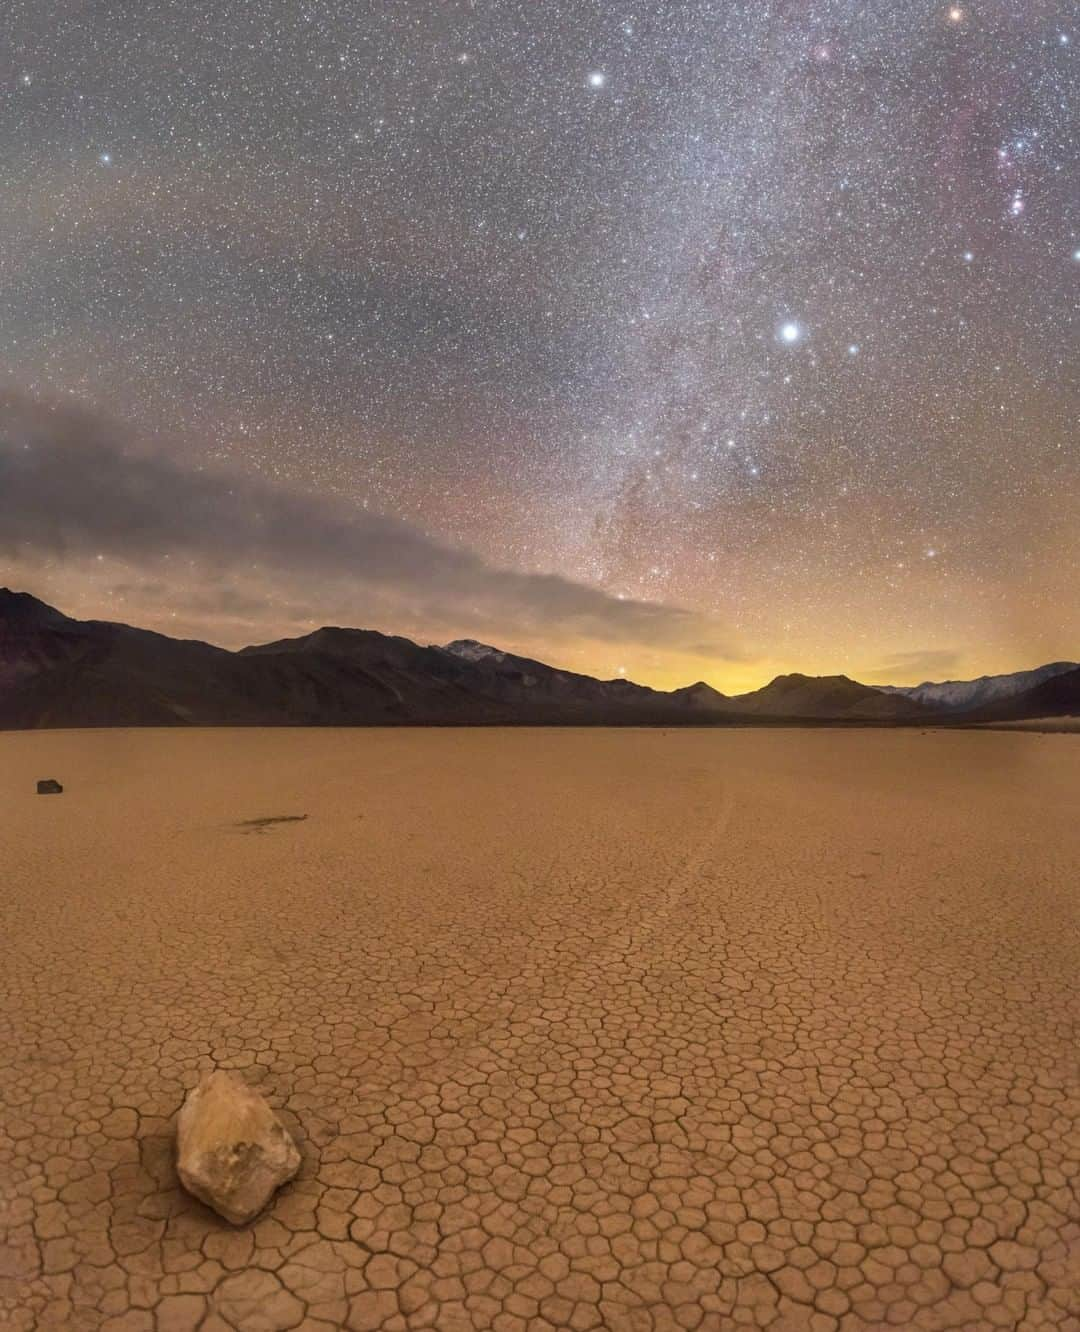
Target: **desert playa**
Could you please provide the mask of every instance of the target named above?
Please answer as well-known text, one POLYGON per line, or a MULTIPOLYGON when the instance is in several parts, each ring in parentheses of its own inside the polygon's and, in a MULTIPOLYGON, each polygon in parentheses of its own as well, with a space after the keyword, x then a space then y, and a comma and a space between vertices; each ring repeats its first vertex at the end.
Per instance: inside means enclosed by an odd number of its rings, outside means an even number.
POLYGON ((0 1327, 118 1332, 273 1332, 278 1329, 692 1330, 1023 1329, 1080 1327, 1080 1072, 1077 983, 1080 972, 1080 740, 1075 736, 979 731, 456 730, 97 731, 0 734, 0 892, 4 945, 0 1054, 0 1327), (179 1188, 174 1169, 175 1116, 187 1090, 212 1068, 236 1069, 278 1109, 302 1148, 302 1170, 255 1223, 234 1229, 179 1188), (63 782, 61 796, 37 797, 37 778, 63 782))

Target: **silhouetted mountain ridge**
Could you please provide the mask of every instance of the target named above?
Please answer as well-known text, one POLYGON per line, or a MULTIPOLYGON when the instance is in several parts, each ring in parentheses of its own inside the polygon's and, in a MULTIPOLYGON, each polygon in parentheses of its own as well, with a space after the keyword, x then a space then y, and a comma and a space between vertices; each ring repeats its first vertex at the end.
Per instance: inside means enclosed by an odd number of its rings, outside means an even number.
POLYGON ((1032 690, 1055 677, 1077 669, 1080 663, 1061 661, 1047 664, 1031 670, 998 675, 986 675, 970 680, 934 682, 924 682, 916 686, 878 686, 881 692, 902 695, 939 710, 963 712, 991 707, 1032 690))
POLYGON ((902 697, 893 697, 843 676, 812 677, 798 673, 780 675, 761 689, 730 700, 732 705, 751 715, 761 717, 795 717, 877 721, 916 719, 929 715, 924 707, 902 697))
MULTIPOLYGON (((667 693, 621 679, 602 681, 464 638, 439 648, 370 630, 325 626, 307 634, 233 651, 195 640, 180 640, 115 622, 74 620, 28 594, 0 589, 0 728, 172 725, 327 725, 580 724, 629 725, 826 723, 899 724, 935 721, 939 715, 915 699, 862 684, 845 676, 781 675, 759 690, 728 698, 702 681, 667 693)), ((1010 716, 1047 715, 1072 708, 1080 670, 1043 680, 1033 692, 1040 713, 1022 712, 1026 693, 1010 698, 1010 716)))
POLYGON ((1069 716, 1080 716, 1080 667, 1068 671, 1057 672, 1021 693, 999 698, 965 715, 968 719, 986 722, 1069 716))

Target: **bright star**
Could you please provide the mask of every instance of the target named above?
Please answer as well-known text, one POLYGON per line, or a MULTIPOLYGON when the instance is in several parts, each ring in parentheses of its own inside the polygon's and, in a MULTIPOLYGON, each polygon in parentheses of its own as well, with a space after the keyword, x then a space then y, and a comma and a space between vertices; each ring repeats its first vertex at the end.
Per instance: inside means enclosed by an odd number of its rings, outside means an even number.
POLYGON ((102 165, 109 166, 112 162, 112 155, 107 152, 102 152, 99 156, 99 161, 102 165))
POLYGON ((953 23, 958 23, 962 21, 964 16, 964 11, 958 7, 952 7, 949 11, 948 18, 953 23))
POLYGON ((860 349, 858 344, 850 344, 847 349, 848 355, 853 357, 857 355, 860 349))
POLYGON ((802 330, 799 324, 793 321, 783 323, 779 330, 779 337, 786 344, 791 345, 799 341, 802 335, 802 330))
POLYGON ((973 252, 969 251, 965 251, 963 255, 963 261, 969 264, 973 262, 974 256, 973 252))
POLYGON ((588 84, 590 88, 596 89, 600 89, 604 87, 607 81, 607 75, 601 71, 593 71, 588 76, 588 84))

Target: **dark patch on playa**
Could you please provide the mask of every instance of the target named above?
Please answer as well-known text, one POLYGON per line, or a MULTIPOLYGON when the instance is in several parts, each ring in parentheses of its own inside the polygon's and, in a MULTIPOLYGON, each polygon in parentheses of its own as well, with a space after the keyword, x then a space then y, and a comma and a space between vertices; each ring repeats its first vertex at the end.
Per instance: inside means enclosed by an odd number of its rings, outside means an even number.
POLYGON ((269 831, 273 826, 306 821, 309 816, 305 814, 300 815, 268 816, 238 822, 233 826, 246 833, 256 833, 260 834, 269 831))

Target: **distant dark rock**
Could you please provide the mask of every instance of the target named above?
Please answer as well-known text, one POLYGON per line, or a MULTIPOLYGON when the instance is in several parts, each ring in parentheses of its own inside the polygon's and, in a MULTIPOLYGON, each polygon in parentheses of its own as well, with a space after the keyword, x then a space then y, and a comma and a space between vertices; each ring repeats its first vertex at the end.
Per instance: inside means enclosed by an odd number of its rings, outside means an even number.
POLYGON ((37 781, 37 794, 41 795, 56 794, 63 793, 63 787, 59 782, 54 779, 43 779, 37 781))

